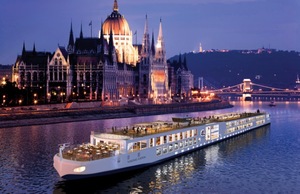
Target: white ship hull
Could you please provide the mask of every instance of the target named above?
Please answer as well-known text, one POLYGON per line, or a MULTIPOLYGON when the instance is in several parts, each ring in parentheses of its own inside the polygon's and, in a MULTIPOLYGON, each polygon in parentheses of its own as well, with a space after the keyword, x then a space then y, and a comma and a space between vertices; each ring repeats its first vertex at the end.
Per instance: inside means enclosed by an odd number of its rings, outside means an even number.
MULTIPOLYGON (((268 124, 270 124, 270 118, 268 114, 261 114, 258 116, 249 117, 227 121, 185 126, 181 129, 176 129, 158 133, 149 134, 139 137, 131 138, 124 140, 119 140, 124 142, 120 144, 121 149, 115 152, 108 157, 97 159, 89 159, 85 161, 77 161, 73 159, 66 159, 59 153, 54 156, 54 167, 62 178, 67 179, 75 179, 99 176, 104 176, 127 171, 152 165, 177 156, 224 140, 241 134, 268 124), (139 149, 133 149, 131 145, 137 145, 136 142, 139 142, 139 149), (142 142, 147 147, 141 148, 142 142), (151 143, 152 139, 154 142, 151 143)), ((91 137, 91 145, 99 143, 97 136, 92 134, 91 137)))

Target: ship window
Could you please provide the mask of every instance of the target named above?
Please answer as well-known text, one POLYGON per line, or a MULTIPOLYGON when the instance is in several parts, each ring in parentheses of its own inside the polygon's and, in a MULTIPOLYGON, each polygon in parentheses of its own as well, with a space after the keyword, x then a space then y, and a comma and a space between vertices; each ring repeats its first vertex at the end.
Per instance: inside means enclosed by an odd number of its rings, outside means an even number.
POLYGON ((180 148, 183 148, 183 142, 180 142, 179 145, 180 148))
POLYGON ((179 146, 178 147, 178 143, 175 143, 174 146, 175 150, 177 150, 179 146))
POLYGON ((195 136, 194 140, 194 144, 197 144, 197 138, 195 136))
POLYGON ((150 141, 150 147, 153 147, 154 145, 154 143, 155 139, 153 138, 151 138, 150 141))
POLYGON ((169 137, 169 142, 172 142, 172 134, 170 134, 169 137))
POLYGON ((205 130, 203 130, 205 129, 201 130, 201 136, 205 136, 205 130))
POLYGON ((182 132, 182 139, 185 139, 186 137, 186 132, 182 132))
POLYGON ((138 143, 140 147, 140 149, 146 149, 148 147, 147 144, 147 140, 145 140, 138 142, 138 143))
POLYGON ((169 144, 169 152, 172 152, 173 150, 173 145, 171 144, 169 144))
POLYGON ((187 147, 188 145, 188 140, 185 140, 185 145, 183 146, 187 147))
POLYGON ((197 136, 198 135, 197 130, 198 129, 194 129, 194 136, 197 136))
POLYGON ((161 152, 161 148, 157 148, 156 151, 156 153, 158 156, 162 154, 161 152))
POLYGON ((160 137, 156 137, 156 146, 161 145, 160 141, 160 137))
POLYGON ((189 144, 192 145, 193 143, 193 139, 191 137, 189 140, 189 144))
POLYGON ((190 131, 188 131, 187 130, 186 135, 187 138, 192 137, 190 135, 190 131))
POLYGON ((163 149, 163 154, 166 154, 168 151, 167 146, 164 146, 163 149))

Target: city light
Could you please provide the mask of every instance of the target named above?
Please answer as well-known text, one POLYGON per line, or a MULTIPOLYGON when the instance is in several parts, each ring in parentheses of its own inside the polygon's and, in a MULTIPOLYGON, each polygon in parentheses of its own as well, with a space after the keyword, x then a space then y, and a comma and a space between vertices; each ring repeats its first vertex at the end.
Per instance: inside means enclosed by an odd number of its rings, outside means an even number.
POLYGON ((6 99, 5 100, 6 96, 4 94, 3 96, 3 101, 2 105, 5 105, 6 99))
POLYGON ((2 79, 2 85, 6 85, 6 80, 4 76, 2 79))

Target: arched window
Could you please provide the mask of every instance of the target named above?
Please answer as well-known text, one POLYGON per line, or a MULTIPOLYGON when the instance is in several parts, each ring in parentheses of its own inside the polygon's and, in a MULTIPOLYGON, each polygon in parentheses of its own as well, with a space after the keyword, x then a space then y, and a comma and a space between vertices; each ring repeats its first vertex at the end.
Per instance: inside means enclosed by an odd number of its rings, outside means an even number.
POLYGON ((87 71, 85 75, 86 77, 86 81, 89 82, 90 82, 90 73, 88 72, 87 71))
POLYGON ((43 72, 39 72, 39 81, 44 81, 44 76, 43 72))
POLYGON ((59 80, 62 80, 62 72, 59 72, 59 80))
POLYGON ((53 81, 53 70, 50 70, 50 81, 53 81))
POLYGON ((83 82, 83 73, 81 71, 80 76, 79 80, 80 78, 80 82, 83 82))
POLYGON ((96 82, 97 75, 94 71, 92 74, 92 82, 96 82))
POLYGON ((31 73, 29 71, 26 76, 27 81, 31 81, 31 73))
POLYGON ((63 72, 63 80, 66 81, 67 79, 67 73, 65 72, 63 72))
POLYGON ((33 75, 33 81, 37 81, 37 72, 34 72, 33 75))

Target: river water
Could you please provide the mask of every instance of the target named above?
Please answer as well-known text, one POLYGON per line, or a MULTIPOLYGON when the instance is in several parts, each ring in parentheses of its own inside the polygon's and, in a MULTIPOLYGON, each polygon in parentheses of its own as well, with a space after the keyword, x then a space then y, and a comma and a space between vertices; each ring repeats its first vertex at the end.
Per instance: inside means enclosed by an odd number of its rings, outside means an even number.
POLYGON ((233 108, 220 110, 194 113, 186 113, 130 118, 92 121, 33 126, 19 127, 0 129, 0 193, 77 193, 81 190, 81 193, 300 193, 300 103, 294 102, 278 102, 276 107, 269 107, 267 102, 232 102, 233 108), (219 113, 234 112, 256 111, 258 109, 269 112, 271 116, 271 125, 250 132, 188 154, 145 169, 107 178, 98 178, 82 181, 65 181, 60 178, 53 167, 53 155, 58 152, 58 144, 68 142, 75 144, 89 141, 90 131, 100 131, 104 129, 109 129, 113 126, 122 126, 140 122, 160 120, 171 120, 172 116, 207 116, 219 113))

